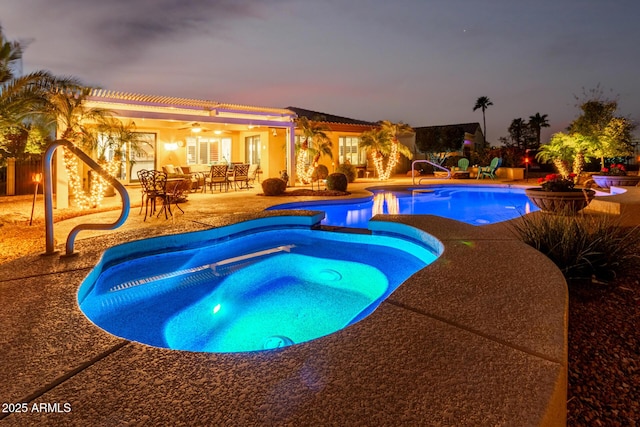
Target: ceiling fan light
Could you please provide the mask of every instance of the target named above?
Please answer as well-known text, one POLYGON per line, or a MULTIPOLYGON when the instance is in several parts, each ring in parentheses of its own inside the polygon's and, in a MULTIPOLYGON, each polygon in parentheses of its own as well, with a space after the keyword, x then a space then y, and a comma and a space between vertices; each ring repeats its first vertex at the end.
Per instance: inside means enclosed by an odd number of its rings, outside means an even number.
POLYGON ((191 131, 195 133, 198 133, 202 131, 202 129, 199 124, 200 123, 194 123, 192 126, 191 131))

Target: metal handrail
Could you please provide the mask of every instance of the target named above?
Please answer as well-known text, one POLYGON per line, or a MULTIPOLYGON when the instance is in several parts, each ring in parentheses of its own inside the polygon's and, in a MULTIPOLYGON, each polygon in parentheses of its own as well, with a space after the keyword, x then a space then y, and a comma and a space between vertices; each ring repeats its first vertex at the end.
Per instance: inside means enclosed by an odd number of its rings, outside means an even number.
MULTIPOLYGON (((414 171, 415 171, 414 167, 416 163, 427 163, 433 166, 441 169, 447 172, 448 176, 444 179, 449 179, 451 176, 451 171, 448 169, 444 167, 439 164, 432 162, 428 160, 416 160, 412 162, 412 184, 415 185, 415 175, 414 171)), ((425 178, 421 178, 421 180, 419 180, 418 184, 420 184, 420 181, 425 178)))
POLYGON ((43 165, 44 177, 44 188, 46 239, 46 250, 45 255, 56 253, 55 248, 53 218, 53 205, 52 196, 53 192, 52 173, 51 171, 53 155, 59 146, 63 146, 83 161, 111 184, 120 194, 122 201, 122 209, 119 217, 114 223, 85 223, 78 225, 71 230, 66 241, 66 256, 74 255, 74 245, 75 239, 78 233, 83 230, 112 230, 119 227, 124 224, 128 216, 130 208, 130 201, 128 193, 125 187, 116 179, 110 175, 95 161, 74 144, 67 140, 55 140, 48 148, 45 153, 43 165))

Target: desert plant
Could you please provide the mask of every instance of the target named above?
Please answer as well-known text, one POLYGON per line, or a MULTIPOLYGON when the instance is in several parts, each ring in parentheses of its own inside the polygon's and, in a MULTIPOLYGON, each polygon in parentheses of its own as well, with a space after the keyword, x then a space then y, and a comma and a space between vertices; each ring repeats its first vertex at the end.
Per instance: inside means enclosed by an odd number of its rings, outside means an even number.
POLYGON ((356 168, 354 165, 348 164, 343 164, 345 163, 338 165, 336 169, 336 173, 341 173, 345 174, 349 183, 351 183, 355 181, 356 177, 356 168))
POLYGON ((616 219, 608 215, 585 215, 571 216, 542 214, 524 215, 511 226, 521 240, 549 257, 560 269, 567 279, 582 279, 595 278, 599 280, 610 280, 626 268, 630 268, 640 260, 637 250, 637 242, 640 235, 640 229, 621 227, 616 219))
POLYGON ((331 174, 327 177, 326 186, 327 184, 327 189, 331 190, 342 191, 347 191, 348 181, 347 176, 343 173, 336 172, 331 174))
POLYGON ((261 183, 264 195, 267 196, 275 196, 283 194, 286 190, 286 182, 279 178, 268 178, 261 183))
POLYGON ((326 179, 329 174, 329 170, 328 170, 327 166, 320 164, 318 166, 314 168, 311 178, 313 182, 326 179))

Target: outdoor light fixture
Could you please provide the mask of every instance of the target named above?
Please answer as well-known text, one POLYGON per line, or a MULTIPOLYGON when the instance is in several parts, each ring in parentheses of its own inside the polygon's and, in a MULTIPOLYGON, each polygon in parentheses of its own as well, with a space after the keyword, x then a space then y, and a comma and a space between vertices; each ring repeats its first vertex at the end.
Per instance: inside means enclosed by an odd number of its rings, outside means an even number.
POLYGON ((42 180, 42 173, 34 173, 36 174, 32 174, 32 181, 35 185, 35 188, 33 200, 31 214, 29 225, 30 225, 31 227, 33 218, 35 205, 38 191, 38 187, 40 183, 42 180))

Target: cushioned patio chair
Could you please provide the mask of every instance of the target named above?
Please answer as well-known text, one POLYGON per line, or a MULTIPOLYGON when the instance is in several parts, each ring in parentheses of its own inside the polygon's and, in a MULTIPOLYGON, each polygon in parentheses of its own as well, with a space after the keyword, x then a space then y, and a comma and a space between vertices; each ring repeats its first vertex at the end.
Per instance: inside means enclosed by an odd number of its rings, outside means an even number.
POLYGON ((477 179, 488 177, 492 179, 496 178, 495 171, 501 166, 502 158, 494 157, 491 161, 489 166, 478 166, 478 172, 477 179))
POLYGON ((234 164, 233 171, 233 175, 229 178, 229 182, 234 184, 235 190, 244 188, 248 188, 248 175, 250 164, 234 164))
POLYGON ((203 192, 207 193, 205 192, 208 185, 212 192, 216 185, 220 186, 219 187, 219 191, 221 191, 223 185, 225 186, 225 190, 228 191, 229 182, 228 179, 228 164, 222 164, 218 165, 212 165, 209 174, 205 178, 203 188, 203 192))

